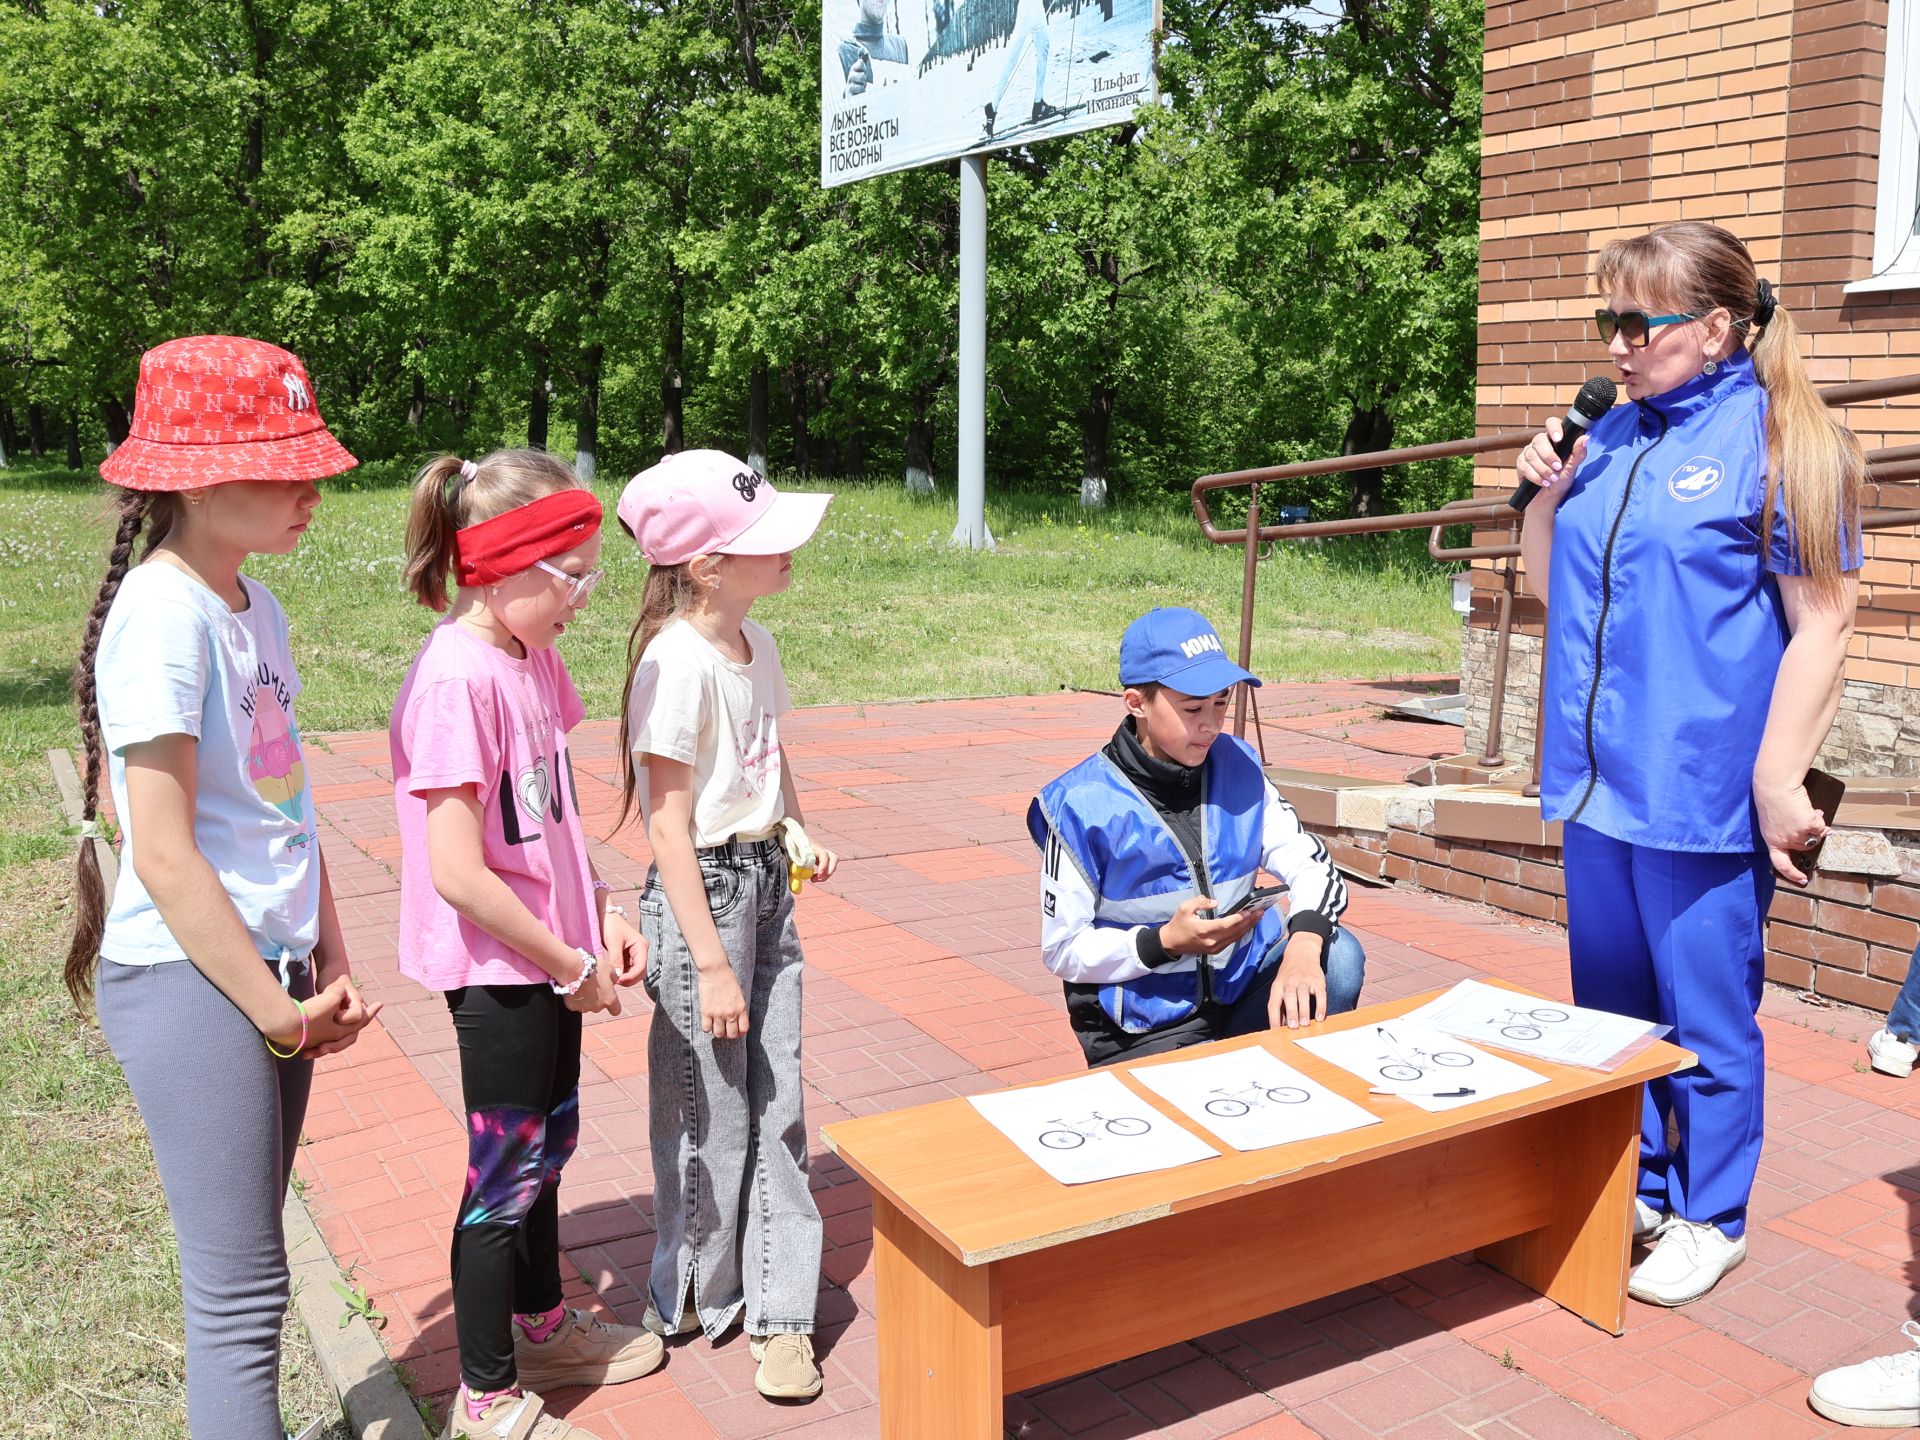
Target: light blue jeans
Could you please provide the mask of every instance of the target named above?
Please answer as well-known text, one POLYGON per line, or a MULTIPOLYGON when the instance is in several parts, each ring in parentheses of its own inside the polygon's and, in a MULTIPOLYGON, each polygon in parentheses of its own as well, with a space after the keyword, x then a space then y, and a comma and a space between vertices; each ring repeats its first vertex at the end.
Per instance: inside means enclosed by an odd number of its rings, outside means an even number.
POLYGON ((1913 1044, 1920 1035, 1920 947, 1916 947, 1906 978, 1894 1004, 1888 1012, 1886 1028, 1897 1037, 1913 1044))
POLYGON ((777 840, 724 845, 698 852, 709 909, 749 1008, 749 1032, 741 1039, 717 1040, 701 1030, 698 969, 653 868, 639 901, 641 931, 648 944, 646 987, 655 1004, 648 1046, 651 1146, 655 1184, 655 1238, 650 1295, 661 1316, 676 1327, 689 1300, 703 1331, 717 1340, 743 1308, 749 1334, 812 1333, 822 1250, 822 1223, 808 1184, 808 1140, 801 1079, 802 953, 794 922, 786 855, 777 840))

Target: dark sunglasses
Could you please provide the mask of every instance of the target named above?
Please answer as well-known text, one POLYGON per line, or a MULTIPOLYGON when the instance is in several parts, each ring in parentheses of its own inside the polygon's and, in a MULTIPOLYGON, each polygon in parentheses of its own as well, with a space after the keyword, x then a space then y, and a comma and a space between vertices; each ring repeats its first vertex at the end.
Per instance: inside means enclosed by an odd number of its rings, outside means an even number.
POLYGON ((1697 315, 1690 313, 1680 313, 1651 317, 1641 311, 1615 312, 1609 309, 1599 309, 1594 312, 1594 319, 1599 336, 1604 344, 1611 344, 1617 331, 1631 348, 1644 348, 1649 342, 1652 330, 1660 326, 1697 319, 1697 315))

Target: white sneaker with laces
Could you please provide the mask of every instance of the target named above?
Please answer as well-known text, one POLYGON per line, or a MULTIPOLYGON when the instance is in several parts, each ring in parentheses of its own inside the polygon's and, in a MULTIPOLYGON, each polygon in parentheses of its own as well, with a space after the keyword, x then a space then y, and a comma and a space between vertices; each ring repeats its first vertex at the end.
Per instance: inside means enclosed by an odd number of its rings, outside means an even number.
POLYGON ((1747 1256, 1746 1238, 1730 1239, 1715 1225, 1691 1222, 1674 1215, 1659 1229, 1659 1237, 1647 1259, 1633 1270, 1628 1285, 1629 1294, 1643 1302, 1672 1307, 1688 1303, 1708 1293, 1727 1272, 1747 1256))
MULTIPOLYGON (((1808 1399, 1813 1409, 1825 1417, 1845 1425, 1879 1428, 1898 1428, 1920 1425, 1920 1348, 1916 1348, 1824 1372, 1815 1379, 1808 1399)), ((1920 1347, 1920 1325, 1911 1319, 1902 1325, 1902 1334, 1916 1347, 1920 1347)))
POLYGON ((1920 1055, 1920 1047, 1896 1036, 1884 1026, 1869 1038, 1868 1047, 1871 1066, 1876 1071, 1900 1078, 1911 1076, 1920 1055))
POLYGON ((1655 1209, 1636 1195, 1633 1207, 1633 1239, 1645 1239, 1655 1234, 1666 1219, 1665 1213, 1655 1209))

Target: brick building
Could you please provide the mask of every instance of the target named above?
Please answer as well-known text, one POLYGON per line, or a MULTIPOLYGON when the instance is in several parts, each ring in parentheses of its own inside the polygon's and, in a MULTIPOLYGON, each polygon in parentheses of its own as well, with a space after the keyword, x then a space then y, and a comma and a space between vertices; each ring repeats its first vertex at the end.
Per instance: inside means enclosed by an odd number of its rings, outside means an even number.
MULTIPOLYGON (((1584 377, 1608 368, 1591 328, 1593 259, 1606 240, 1680 218, 1716 221, 1741 235, 1803 330, 1816 381, 1827 384, 1920 372, 1920 119, 1920 0, 1871 0, 1516 0, 1487 7, 1476 421, 1482 433, 1520 428, 1564 407, 1584 377)), ((1845 703, 1826 758, 1855 775, 1920 775, 1920 535, 1901 531, 1871 536, 1845 703)), ((1540 630, 1538 607, 1521 602, 1504 734, 1508 755, 1531 755, 1540 630)), ((1484 740, 1494 597, 1491 573, 1479 575, 1463 661, 1475 703, 1469 745, 1484 740)), ((1856 407, 1846 417, 1869 448, 1920 443, 1920 397, 1856 407)), ((1507 464, 1489 464, 1476 477, 1488 493, 1512 487, 1507 464)))
MULTIPOLYGON (((1487 7, 1476 421, 1482 434, 1527 428, 1562 410, 1585 377, 1609 371, 1592 326, 1592 262, 1605 241, 1681 218, 1720 222, 1742 237, 1798 322, 1817 383, 1835 384, 1920 371, 1920 0, 1498 0, 1487 7)), ((1871 534, 1843 707, 1822 761, 1854 779, 1842 823, 1855 828, 1809 895, 1784 895, 1774 911, 1768 972, 1776 979, 1879 1008, 1889 1004, 1920 930, 1920 530, 1871 534), (1912 789, 1883 779, 1876 789, 1866 777, 1917 777, 1912 789)), ((1562 919, 1557 834, 1530 805, 1465 804, 1503 797, 1426 793, 1321 796, 1319 824, 1353 868, 1550 919, 1562 919)), ((1486 742, 1500 561, 1477 565, 1463 649, 1470 754, 1486 742)), ((1518 602, 1502 736, 1508 763, 1532 759, 1542 614, 1527 598, 1518 602)), ((1920 397, 1855 407, 1846 416, 1868 448, 1920 444, 1920 397)), ((1512 486, 1511 456, 1497 456, 1476 473, 1479 493, 1504 495, 1512 486)), ((1920 486, 1880 486, 1870 504, 1920 507, 1920 486)))

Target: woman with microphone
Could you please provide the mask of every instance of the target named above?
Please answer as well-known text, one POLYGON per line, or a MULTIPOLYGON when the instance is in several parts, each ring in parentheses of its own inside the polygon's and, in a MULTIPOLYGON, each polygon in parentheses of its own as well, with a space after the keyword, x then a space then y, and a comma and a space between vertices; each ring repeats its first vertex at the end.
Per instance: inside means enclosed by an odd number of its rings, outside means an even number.
POLYGON ((1764 1054, 1756 1014, 1763 987, 1764 925, 1777 877, 1806 885, 1794 858, 1827 830, 1802 783, 1837 710, 1861 564, 1857 508, 1865 461, 1857 441, 1828 414, 1797 355, 1795 327, 1739 240, 1720 227, 1686 221, 1604 247, 1595 274, 1607 304, 1594 317, 1629 403, 1608 413, 1560 459, 1557 420, 1520 455, 1517 475, 1541 491, 1526 508, 1522 544, 1528 584, 1548 610, 1541 793, 1544 818, 1563 823, 1572 982, 1576 1003, 1672 1026, 1671 1040, 1700 1057, 1694 1069, 1647 1086, 1634 1232, 1655 1242, 1631 1276, 1630 1294, 1649 1303, 1681 1305, 1701 1296, 1746 1255, 1746 1212, 1762 1145, 1764 1054))

